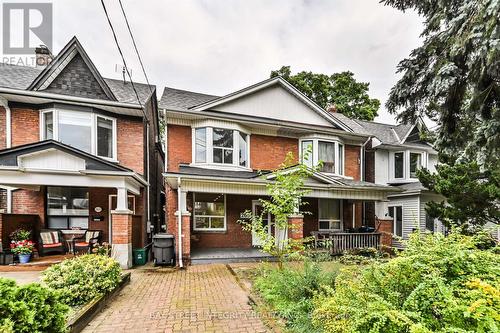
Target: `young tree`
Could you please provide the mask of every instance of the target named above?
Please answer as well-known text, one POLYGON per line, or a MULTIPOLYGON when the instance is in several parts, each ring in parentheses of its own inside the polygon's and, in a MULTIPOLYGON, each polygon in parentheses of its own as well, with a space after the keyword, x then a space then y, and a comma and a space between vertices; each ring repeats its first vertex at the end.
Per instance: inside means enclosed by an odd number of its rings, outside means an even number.
POLYGON ((425 0, 382 0, 384 4, 403 10, 415 10, 424 18, 423 45, 413 50, 408 58, 400 62, 398 70, 403 76, 392 89, 387 104, 388 111, 399 114, 398 119, 404 122, 414 122, 420 116, 426 116, 438 123, 435 144, 442 167, 437 168, 437 174, 422 173, 420 180, 430 188, 448 198, 448 204, 431 205, 429 212, 434 216, 446 221, 452 219, 461 224, 482 224, 498 214, 500 200, 498 183, 500 148, 500 27, 500 0, 474 0, 470 1, 456 0, 437 1, 425 0))
POLYGON ((309 192, 304 187, 305 180, 315 171, 302 164, 296 165, 296 160, 291 152, 286 155, 285 160, 279 168, 273 171, 272 176, 273 181, 266 185, 268 194, 271 199, 259 199, 263 207, 263 211, 261 215, 253 215, 251 211, 247 210, 243 213, 243 218, 238 221, 246 231, 255 233, 261 242, 263 252, 267 253, 277 258, 280 270, 283 266, 283 262, 288 255, 300 252, 304 250, 304 239, 288 239, 287 235, 288 231, 293 231, 297 226, 289 223, 289 217, 293 215, 302 214, 308 214, 307 210, 302 212, 301 207, 305 204, 301 202, 301 198, 309 192), (263 214, 271 214, 272 218, 272 227, 283 232, 269 233, 267 225, 263 225, 263 214))
POLYGON ((271 77, 281 76, 296 88, 323 108, 334 107, 341 113, 349 117, 364 120, 373 120, 377 115, 380 105, 380 100, 372 98, 368 95, 369 87, 369 83, 357 82, 354 78, 354 74, 348 71, 339 73, 335 73, 329 76, 328 75, 302 71, 294 75, 291 74, 290 66, 284 66, 277 70, 271 72, 271 77))

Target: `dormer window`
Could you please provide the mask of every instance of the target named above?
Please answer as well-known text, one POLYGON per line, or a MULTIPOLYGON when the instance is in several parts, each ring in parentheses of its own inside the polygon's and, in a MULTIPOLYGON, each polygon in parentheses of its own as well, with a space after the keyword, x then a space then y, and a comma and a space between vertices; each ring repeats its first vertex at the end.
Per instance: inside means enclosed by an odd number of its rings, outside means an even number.
POLYGON ((194 129, 193 142, 193 160, 195 164, 204 165, 217 165, 221 166, 249 168, 249 135, 240 131, 226 128, 206 127, 203 127, 194 129))
POLYGON ((343 175, 344 173, 344 145, 340 142, 336 140, 310 139, 304 139, 300 141, 301 147, 301 162, 310 167, 317 165, 322 161, 321 172, 332 174, 343 175))
POLYGON ((116 119, 91 112, 67 110, 50 109, 41 112, 41 120, 40 135, 42 140, 53 139, 61 142, 86 152, 110 160, 116 160, 116 119))

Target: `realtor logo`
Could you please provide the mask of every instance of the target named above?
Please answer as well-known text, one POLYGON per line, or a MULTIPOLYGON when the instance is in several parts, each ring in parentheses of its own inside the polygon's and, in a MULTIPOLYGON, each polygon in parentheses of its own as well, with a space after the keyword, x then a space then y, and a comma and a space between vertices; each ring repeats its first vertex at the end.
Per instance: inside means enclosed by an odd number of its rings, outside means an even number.
POLYGON ((43 44, 49 49, 52 49, 53 35, 53 14, 52 3, 3 3, 2 27, 3 49, 3 54, 33 54, 35 48, 43 44))

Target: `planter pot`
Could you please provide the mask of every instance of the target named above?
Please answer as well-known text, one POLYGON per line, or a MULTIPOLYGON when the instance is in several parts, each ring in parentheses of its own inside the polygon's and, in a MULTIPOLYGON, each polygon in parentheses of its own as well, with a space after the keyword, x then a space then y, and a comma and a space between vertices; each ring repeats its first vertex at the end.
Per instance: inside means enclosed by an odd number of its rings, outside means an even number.
POLYGON ((25 264, 29 262, 31 258, 31 254, 21 254, 17 255, 19 256, 19 261, 21 264, 25 264))

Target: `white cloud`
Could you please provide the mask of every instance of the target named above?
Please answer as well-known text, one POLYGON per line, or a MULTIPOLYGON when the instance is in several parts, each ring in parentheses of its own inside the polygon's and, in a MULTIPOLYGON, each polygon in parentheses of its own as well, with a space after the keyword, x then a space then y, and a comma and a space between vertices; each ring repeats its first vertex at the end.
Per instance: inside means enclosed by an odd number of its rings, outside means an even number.
MULTIPOLYGON (((371 83, 371 95, 385 102, 390 89, 397 79, 395 72, 397 63, 419 44, 418 36, 421 29, 421 21, 415 13, 403 13, 372 0, 198 0, 167 1, 163 0, 133 1, 122 0, 126 10, 151 81, 158 86, 159 93, 166 86, 215 94, 224 94, 267 78, 271 70, 276 69, 283 65, 291 65, 293 71, 309 70, 328 74, 349 69, 354 72, 357 79, 371 83)), ((54 0, 55 50, 59 51, 74 34, 78 37, 101 72, 108 77, 120 77, 121 73, 115 71, 115 64, 122 64, 99 1, 80 1, 54 0)), ((107 6, 135 80, 144 81, 117 1, 106 0, 107 6)), ((378 120, 392 123, 394 117, 383 110, 378 120)))

